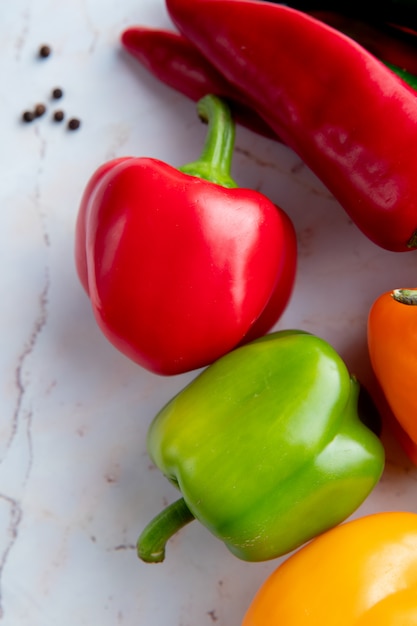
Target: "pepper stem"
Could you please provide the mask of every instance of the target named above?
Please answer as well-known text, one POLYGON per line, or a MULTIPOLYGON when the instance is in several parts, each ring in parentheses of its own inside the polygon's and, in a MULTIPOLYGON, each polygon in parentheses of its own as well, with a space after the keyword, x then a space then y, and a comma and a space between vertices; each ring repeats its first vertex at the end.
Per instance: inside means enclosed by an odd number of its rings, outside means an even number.
POLYGON ((417 231, 414 231, 414 232, 407 243, 407 248, 411 249, 415 249, 417 246, 417 231))
POLYGON ((397 302, 408 305, 417 305, 417 289, 394 289, 391 295, 397 302))
POLYGON ((165 547, 168 540, 178 531, 183 527, 195 519, 182 497, 167 507, 152 520, 145 528, 142 532, 137 542, 137 553, 139 558, 145 562, 150 563, 155 563, 162 562, 165 557, 165 547))
POLYGON ((214 95, 208 94, 197 102, 197 112, 202 121, 208 123, 208 129, 205 142, 199 159, 179 168, 182 172, 196 177, 201 178, 228 188, 236 188, 237 184, 230 175, 235 136, 235 125, 228 107, 224 101, 214 95))

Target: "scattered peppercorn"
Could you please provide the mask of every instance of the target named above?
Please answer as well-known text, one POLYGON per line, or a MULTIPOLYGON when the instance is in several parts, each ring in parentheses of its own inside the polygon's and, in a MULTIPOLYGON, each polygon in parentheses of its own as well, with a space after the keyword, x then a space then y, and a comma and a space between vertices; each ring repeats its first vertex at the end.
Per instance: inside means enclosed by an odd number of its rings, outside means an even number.
POLYGON ((33 121, 35 118, 35 114, 31 111, 25 111, 22 115, 22 119, 23 121, 28 123, 33 121))
POLYGON ((45 58, 49 57, 51 53, 51 49, 50 46, 46 45, 42 45, 39 49, 39 55, 41 58, 45 58))
MULTIPOLYGON (((27 110, 22 113, 22 120, 27 123, 32 122, 35 118, 39 118, 45 114, 47 108, 44 103, 39 103, 34 107, 33 111, 27 110)), ((52 51, 49 45, 44 44, 39 47, 38 51, 39 57, 44 58, 49 57, 52 51)), ((74 117, 69 119, 67 123, 67 128, 72 131, 76 130, 80 127, 81 123, 79 119, 74 117)), ((56 87, 51 90, 51 97, 54 101, 62 98, 64 94, 63 89, 59 87, 56 87)), ((65 119, 65 114, 63 110, 56 110, 53 114, 53 120, 56 122, 61 122, 65 119)))
POLYGON ((62 98, 63 94, 63 90, 60 88, 54 88, 52 92, 52 98, 54 99, 58 99, 62 98))
POLYGON ((59 122, 63 121, 64 117, 64 112, 61 110, 57 110, 56 112, 55 110, 53 117, 54 121, 59 122))
POLYGON ((68 126, 67 124, 69 130, 77 130, 80 126, 81 123, 79 119, 75 118, 71 118, 68 122, 68 126))
POLYGON ((35 117, 41 117, 46 112, 46 108, 45 105, 40 103, 35 106, 34 113, 35 117))

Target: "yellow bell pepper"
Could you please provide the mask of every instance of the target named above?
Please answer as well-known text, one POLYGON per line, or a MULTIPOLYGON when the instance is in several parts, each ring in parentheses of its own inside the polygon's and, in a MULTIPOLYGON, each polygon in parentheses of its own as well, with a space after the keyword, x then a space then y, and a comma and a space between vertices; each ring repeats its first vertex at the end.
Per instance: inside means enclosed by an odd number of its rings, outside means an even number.
POLYGON ((417 626, 417 514, 404 512, 383 512, 363 517, 340 525, 321 535, 294 553, 273 572, 258 591, 244 618, 242 626, 417 626))

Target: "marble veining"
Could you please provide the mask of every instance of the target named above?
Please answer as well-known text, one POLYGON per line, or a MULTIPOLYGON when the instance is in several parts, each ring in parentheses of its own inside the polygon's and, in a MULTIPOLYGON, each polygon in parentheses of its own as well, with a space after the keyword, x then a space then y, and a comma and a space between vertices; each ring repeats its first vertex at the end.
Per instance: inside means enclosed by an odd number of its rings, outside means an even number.
MULTIPOLYGON (((119 48, 119 35, 127 25, 171 26, 163 0, 110 1, 76 0, 52 3, 47 0, 19 0, 3 5, 0 26, 1 109, 0 184, 0 293, 1 297, 0 406, 0 621, 7 626, 78 626, 195 625, 238 626, 255 590, 278 562, 251 564, 238 561, 196 521, 169 542, 166 563, 156 566, 143 565, 135 555, 136 538, 149 519, 178 494, 153 466, 146 452, 146 430, 155 413, 196 374, 162 378, 137 368, 108 344, 95 325, 88 300, 77 279, 73 259, 75 218, 84 187, 95 168, 108 159, 125 155, 152 156, 178 166, 197 157, 204 133, 192 102, 153 79, 119 48), (79 130, 72 132, 51 119, 57 107, 82 120, 79 130), (20 121, 23 110, 40 102, 46 103, 46 114, 28 125, 20 121), (39 45, 49 44, 53 52, 48 59, 37 58, 39 45), (65 95, 58 103, 51 100, 51 89, 62 86, 65 95)), ((330 341, 364 383, 372 387, 373 379, 366 350, 366 320, 370 304, 383 290, 413 285, 416 261, 414 253, 394 254, 376 248, 356 228, 326 189, 287 147, 237 127, 233 175, 239 184, 260 190, 288 211, 296 227, 299 245, 299 266, 294 296, 276 328, 304 328, 330 341)), ((416 472, 388 430, 384 434, 388 463, 379 485, 354 516, 389 509, 417 511, 416 472)))

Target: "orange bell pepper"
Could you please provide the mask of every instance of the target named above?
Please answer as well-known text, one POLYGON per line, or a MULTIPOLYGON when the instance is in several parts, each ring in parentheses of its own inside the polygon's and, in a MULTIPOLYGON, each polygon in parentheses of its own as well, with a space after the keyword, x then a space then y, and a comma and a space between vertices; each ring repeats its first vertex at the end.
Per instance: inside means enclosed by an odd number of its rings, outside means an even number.
POLYGON ((296 552, 279 566, 259 589, 242 622, 243 626, 417 626, 417 514, 402 512, 377 513, 342 524, 316 538, 296 552))
POLYGON ((384 293, 377 298, 370 309, 368 320, 368 349, 373 370, 383 395, 392 414, 388 419, 398 440, 413 463, 417 464, 417 396, 416 392, 417 378, 417 289, 396 289, 384 293))

